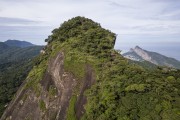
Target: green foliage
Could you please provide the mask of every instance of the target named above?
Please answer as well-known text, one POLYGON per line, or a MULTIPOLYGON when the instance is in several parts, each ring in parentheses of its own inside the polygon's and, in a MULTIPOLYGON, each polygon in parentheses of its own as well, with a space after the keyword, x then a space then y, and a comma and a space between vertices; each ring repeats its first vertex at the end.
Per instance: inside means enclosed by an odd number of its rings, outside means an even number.
POLYGON ((154 64, 147 61, 140 61, 142 62, 137 61, 129 60, 129 63, 136 64, 143 67, 145 69, 149 70, 153 70, 157 68, 157 65, 154 64))
POLYGON ((82 79, 84 77, 85 73, 85 62, 86 62, 83 55, 79 54, 78 54, 75 52, 68 52, 70 53, 66 53, 65 59, 64 62, 64 66, 65 70, 66 70, 74 74, 78 79, 82 79))
POLYGON ((114 33, 112 33, 109 31, 102 28, 101 27, 98 23, 96 23, 89 19, 82 17, 76 17, 63 23, 59 28, 52 31, 53 34, 47 38, 49 39, 45 40, 49 42, 49 43, 53 42, 53 44, 58 41, 61 43, 63 43, 69 41, 71 46, 73 49, 75 48, 82 51, 83 52, 89 53, 93 55, 98 54, 101 52, 105 52, 108 50, 113 48, 115 41, 116 38, 114 33), (104 51, 101 50, 103 49, 104 51))
POLYGON ((141 67, 131 64, 125 62, 121 65, 122 58, 115 58, 120 60, 119 62, 114 60, 109 64, 106 62, 101 70, 102 77, 104 75, 98 82, 98 84, 96 84, 88 91, 87 95, 88 99, 88 103, 86 107, 86 113, 84 119, 88 120, 95 119, 145 119, 150 120, 159 119, 163 118, 164 119, 175 120, 179 117, 178 112, 180 109, 177 98, 179 97, 178 92, 177 92, 180 87, 179 85, 180 81, 176 81, 174 80, 180 77, 179 71, 170 71, 164 74, 161 69, 149 70, 151 71, 145 70, 141 67), (106 68, 107 64, 110 68, 106 68), (172 80, 174 82, 168 82, 172 80), (173 75, 173 77, 171 76, 168 75, 173 75))
MULTIPOLYGON (((81 87, 81 80, 83 80, 85 75, 85 69, 86 65, 91 65, 95 74, 96 82, 90 89, 85 92, 87 99, 87 103, 85 107, 86 111, 82 119, 87 120, 158 120, 162 119, 167 120, 178 120, 180 113, 180 101, 179 97, 180 81, 180 71, 176 71, 168 70, 164 71, 163 68, 157 68, 155 67, 151 70, 146 69, 138 65, 130 63, 127 59, 123 58, 118 52, 113 49, 116 37, 114 33, 104 29, 98 24, 89 19, 82 17, 76 17, 65 22, 58 28, 52 31, 53 34, 49 36, 46 40, 49 44, 45 47, 45 54, 39 56, 33 68, 27 78, 27 83, 25 89, 31 89, 39 95, 41 92, 41 87, 39 83, 42 79, 47 67, 48 61, 55 56, 59 51, 63 52, 65 57, 64 64, 65 71, 72 73, 77 78, 78 82, 77 88, 74 88, 74 92, 69 103, 67 114, 67 119, 71 120, 76 119, 76 115, 75 106, 80 87, 81 87)), ((43 100, 40 99, 39 106, 42 111, 46 111, 46 105, 43 100)), ((49 95, 51 96, 55 94, 54 87, 49 87, 49 95)), ((143 66, 149 66, 148 64, 143 66)))
POLYGON ((44 101, 42 100, 40 100, 39 103, 39 107, 42 112, 45 112, 46 110, 46 105, 44 101))
POLYGON ((77 100, 77 97, 76 96, 72 96, 70 100, 68 109, 67 114, 67 120, 77 120, 75 113, 75 104, 77 100))
POLYGON ((0 117, 7 106, 9 102, 13 99, 13 97, 20 86, 27 76, 30 70, 31 70, 35 63, 34 57, 37 56, 42 48, 41 46, 31 47, 26 48, 10 47, 6 45, 0 45, 0 49, 2 49, 1 53, 0 54, 0 117))
POLYGON ((56 93, 58 92, 56 87, 51 85, 49 88, 48 92, 50 97, 53 97, 58 94, 56 93))
MULTIPOLYGON (((78 81, 78 85, 74 89, 74 96, 72 96, 71 100, 69 105, 67 118, 70 119, 74 119, 76 118, 74 108, 76 100, 76 95, 78 94, 80 87, 82 83, 80 81, 84 79, 85 73, 85 69, 87 64, 92 65, 93 68, 94 66, 94 71, 97 72, 101 72, 96 69, 99 69, 99 60, 103 61, 109 59, 107 60, 111 59, 111 49, 112 51, 113 54, 114 50, 112 50, 113 49, 116 37, 115 34, 109 31, 102 28, 101 27, 98 23, 96 23, 89 19, 82 17, 76 17, 72 19, 65 22, 58 28, 52 31, 53 34, 49 36, 46 40, 49 43, 45 50, 47 55, 51 57, 52 57, 56 55, 59 51, 63 51, 65 55, 64 63, 64 67, 65 71, 67 71, 71 73, 76 77, 78 81)), ((96 74, 100 77, 102 75, 96 74)), ((108 96, 106 99, 109 100, 108 96)))
POLYGON ((0 53, 0 60, 1 64, 9 63, 14 62, 18 62, 22 60, 27 60, 32 58, 36 56, 40 53, 40 50, 44 47, 42 46, 34 46, 32 47, 27 47, 23 48, 15 47, 9 47, 5 49, 5 50, 0 53))
POLYGON ((175 80, 174 76, 168 76, 167 79, 169 82, 175 82, 175 80))
MULTIPOLYGON (((175 120, 177 118, 180 108, 178 104, 180 76, 179 71, 168 71, 164 74, 163 70, 156 67, 148 63, 143 63, 142 67, 132 63, 120 56, 118 52, 113 49, 116 37, 114 33, 104 29, 98 24, 94 22, 89 19, 82 17, 76 17, 62 24, 60 28, 54 30, 53 33, 47 40, 49 44, 46 51, 52 51, 52 55, 56 55, 61 49, 65 54, 64 66, 66 71, 70 72, 79 79, 82 79, 85 74, 85 65, 89 64, 92 65, 94 70, 96 74, 96 83, 90 90, 86 91, 86 95, 88 99, 86 106, 86 112, 82 119, 87 120, 133 120, 131 119, 150 120, 159 119, 163 118, 175 120), (149 67, 153 69, 145 69, 149 67)), ((76 97, 73 96, 70 102, 68 112, 68 119, 72 119, 76 118, 75 114, 74 107, 76 101, 76 97)))
POLYGON ((141 92, 145 91, 146 85, 144 84, 131 84, 133 85, 129 85, 129 86, 125 88, 125 91, 136 91, 141 92))
POLYGON ((41 84, 39 82, 43 79, 43 75, 45 74, 47 66, 47 56, 41 55, 39 55, 37 61, 34 63, 36 64, 29 73, 27 77, 27 81, 24 87, 24 89, 27 89, 32 88, 36 94, 37 97, 39 97, 41 93, 42 89, 41 84))

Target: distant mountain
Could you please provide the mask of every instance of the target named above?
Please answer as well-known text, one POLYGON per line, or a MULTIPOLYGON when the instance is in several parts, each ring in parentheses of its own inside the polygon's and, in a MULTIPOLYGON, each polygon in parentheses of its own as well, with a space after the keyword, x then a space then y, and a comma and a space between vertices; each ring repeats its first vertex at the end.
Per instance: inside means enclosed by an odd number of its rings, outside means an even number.
POLYGON ((2 42, 0 42, 0 51, 2 51, 8 48, 9 46, 2 42))
POLYGON ((152 70, 154 70, 158 68, 158 66, 150 62, 146 61, 139 61, 129 60, 129 63, 141 66, 142 67, 145 69, 152 70))
POLYGON ((40 53, 40 50, 44 47, 42 46, 33 46, 31 47, 22 48, 14 47, 10 47, 0 52, 0 64, 6 63, 8 62, 17 61, 21 60, 28 59, 32 58, 36 56, 40 53))
POLYGON ((26 41, 14 40, 8 40, 4 42, 6 45, 11 46, 25 48, 26 47, 35 46, 35 45, 31 43, 26 41))
MULTIPOLYGON (((40 50, 44 47, 42 46, 29 46, 28 48, 28 44, 19 44, 22 42, 16 42, 19 43, 15 45, 11 44, 9 44, 13 41, 5 42, 0 42, 0 117, 9 101, 11 101, 14 95, 14 94, 25 79, 30 71, 34 65, 35 58, 38 54, 39 56, 40 50), (4 43, 8 43, 8 45, 6 44, 4 43), (23 45, 23 49, 22 47, 23 45)), ((22 43, 29 43, 27 42, 23 41, 22 43)))
POLYGON ((12 40, 8 40, 4 42, 0 42, 0 64, 1 64, 14 61, 19 61, 20 59, 24 59, 24 58, 28 59, 33 57, 39 54, 41 49, 44 47, 42 46, 38 46, 34 45, 31 43, 24 41, 12 40))
POLYGON ((141 61, 139 62, 147 61, 156 65, 163 66, 171 67, 180 69, 180 61, 177 60, 173 58, 167 57, 158 53, 149 51, 143 49, 138 46, 134 47, 136 48, 131 48, 129 52, 123 54, 123 56, 134 61, 141 61))

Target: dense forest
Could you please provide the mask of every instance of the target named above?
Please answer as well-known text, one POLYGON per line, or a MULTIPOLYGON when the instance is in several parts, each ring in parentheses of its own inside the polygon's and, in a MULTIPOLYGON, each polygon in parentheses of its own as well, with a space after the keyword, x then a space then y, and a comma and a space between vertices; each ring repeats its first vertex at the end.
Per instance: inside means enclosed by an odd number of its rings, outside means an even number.
MULTIPOLYGON (((70 73, 75 77, 78 84, 73 89, 73 93, 69 102, 66 117, 67 120, 75 120, 79 119, 86 120, 180 120, 180 71, 175 69, 152 66, 152 68, 148 70, 149 63, 137 64, 126 59, 122 56, 113 48, 116 40, 116 34, 103 28, 97 23, 88 18, 80 17, 75 17, 65 22, 58 28, 53 30, 51 35, 45 40, 48 44, 44 50, 44 54, 39 55, 35 65, 28 75, 27 82, 23 88, 26 91, 30 90, 30 92, 23 95, 27 98, 22 102, 28 101, 27 94, 34 95, 31 93, 35 93, 39 108, 43 114, 44 115, 50 113, 49 117, 53 119, 57 118, 58 113, 52 113, 50 108, 46 103, 47 98, 49 102, 57 97, 57 90, 56 86, 49 86, 49 88, 44 89, 42 81, 47 70, 49 61, 57 55, 60 51, 63 52, 65 57, 63 63, 64 70, 70 73), (85 66, 90 65, 93 69, 95 79, 95 83, 91 87, 83 93, 87 99, 85 106, 85 112, 81 118, 77 115, 76 108, 80 106, 77 102, 81 94, 80 91, 85 75, 85 66), (40 95, 45 93, 46 90, 47 92, 46 98, 40 95)), ((33 115, 29 116, 25 116, 30 119, 33 115)))
MULTIPOLYGON (((86 111, 82 119, 87 120, 131 120, 135 119, 146 120, 176 120, 180 119, 180 71, 175 69, 159 67, 154 66, 149 63, 142 63, 138 65, 131 62, 121 56, 117 51, 113 49, 114 47, 116 36, 115 34, 107 30, 101 28, 99 24, 92 21, 92 20, 81 17, 76 17, 62 24, 60 28, 54 30, 52 35, 45 41, 49 41, 49 46, 53 46, 54 50, 61 50, 57 48, 63 49, 66 53, 65 68, 79 78, 83 77, 83 65, 87 64, 91 64, 94 68, 96 75, 96 82, 86 93, 88 101, 85 107, 86 111), (149 67, 152 69, 147 69, 149 67)), ((69 120, 76 119, 76 117, 71 115, 76 111, 72 112, 69 120)), ((48 47, 47 51, 52 51, 48 49, 52 47, 48 47)), ((74 103, 75 106, 75 100, 74 103)))
POLYGON ((42 48, 42 46, 37 46, 21 48, 19 47, 9 46, 1 42, 0 45, 0 51, 1 49, 0 56, 0 117, 10 101, 12 100, 14 95, 19 88, 20 86, 27 76, 27 75, 32 68, 34 64, 35 60, 34 57, 37 56, 42 48))

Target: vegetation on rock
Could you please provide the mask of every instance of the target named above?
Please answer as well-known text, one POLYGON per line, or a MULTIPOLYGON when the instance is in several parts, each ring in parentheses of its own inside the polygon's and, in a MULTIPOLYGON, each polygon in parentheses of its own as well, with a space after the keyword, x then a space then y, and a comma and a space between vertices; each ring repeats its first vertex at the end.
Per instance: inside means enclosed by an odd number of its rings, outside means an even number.
MULTIPOLYGON (((117 51, 113 49, 117 35, 110 31, 102 28, 100 24, 96 23, 89 19, 82 17, 76 17, 65 22, 58 28, 52 31, 53 34, 49 36, 46 40, 48 44, 45 49, 45 54, 40 55, 36 63, 32 70, 29 74, 26 86, 24 89, 28 89, 32 88, 33 91, 40 94, 42 93, 41 84, 39 84, 42 79, 47 67, 48 61, 60 52, 63 52, 65 56, 64 63, 64 70, 74 75, 78 84, 73 89, 73 94, 69 102, 69 106, 66 115, 66 119, 78 119, 75 107, 77 100, 81 93, 80 92, 85 75, 85 69, 86 65, 92 66, 96 81, 92 87, 84 93, 87 98, 87 102, 85 106, 85 112, 81 119, 86 120, 155 120, 153 119, 162 120, 178 120, 180 117, 180 101, 179 97, 180 93, 179 91, 180 87, 180 71, 178 70, 165 69, 160 67, 149 70, 135 64, 130 63, 129 61, 120 55, 117 51)), ((41 109, 44 110, 45 103, 39 103, 41 109)), ((49 94, 54 95, 54 92, 49 89, 49 94)))
MULTIPOLYGON (((164 73, 163 68, 153 68, 153 70, 148 70, 140 66, 130 63, 113 49, 116 37, 114 33, 104 29, 98 24, 88 19, 81 17, 76 17, 62 24, 60 28, 54 30, 52 35, 46 40, 50 43, 48 49, 55 50, 57 51, 61 50, 65 51, 66 56, 65 65, 66 70, 71 72, 78 78, 82 78, 84 69, 83 65, 87 64, 87 63, 92 65, 96 74, 96 82, 86 93, 88 100, 86 107, 86 112, 82 119, 88 120, 97 119, 101 119, 105 120, 114 119, 122 120, 139 119, 145 120, 146 119, 164 119, 175 120, 180 118, 179 91, 180 85, 179 87, 180 71, 179 70, 175 71, 170 70, 164 73), (55 49, 59 47, 59 50, 55 49)), ((73 110, 72 103, 70 109, 71 107, 73 110)), ((69 115, 74 115, 73 113, 69 115)))

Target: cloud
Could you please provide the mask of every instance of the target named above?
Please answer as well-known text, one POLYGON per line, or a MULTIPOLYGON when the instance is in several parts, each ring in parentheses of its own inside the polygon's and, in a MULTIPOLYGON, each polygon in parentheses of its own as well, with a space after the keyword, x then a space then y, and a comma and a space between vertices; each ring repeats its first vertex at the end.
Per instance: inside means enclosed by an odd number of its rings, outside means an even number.
POLYGON ((14 25, 19 24, 24 25, 31 24, 35 24, 39 23, 39 21, 35 21, 26 19, 16 18, 2 17, 0 17, 0 25, 4 25, 2 26, 8 25, 6 26, 10 25, 14 25))
MULTIPOLYGON (((42 32, 37 32, 35 36, 38 34, 42 35, 50 32, 53 28, 58 27, 64 21, 76 16, 84 16, 92 19, 100 23, 104 27, 118 34, 123 35, 142 35, 140 34, 147 35, 167 35, 180 34, 180 0, 90 0, 92 1, 86 0, 75 0, 77 1, 71 0, 0 0, 0 9, 3 11, 0 11, 0 26, 16 26, 18 34, 21 32, 23 33, 22 29, 19 29, 20 26, 27 26, 26 31, 32 36, 35 34, 30 27, 35 26, 39 27, 39 29, 43 29, 42 32)), ((16 37, 16 33, 12 34, 16 37)), ((45 37, 42 37, 42 42, 45 37)), ((0 37, 3 35, 0 33, 0 37)))
POLYGON ((50 34, 50 30, 53 30, 53 28, 46 26, 27 26, 29 27, 25 26, 0 26, 0 39, 1 37, 0 41, 4 41, 8 39, 13 39, 24 40, 29 41, 35 44, 39 44, 40 45, 45 44, 44 39, 46 39, 49 34, 50 34))
POLYGON ((109 5, 114 7, 121 8, 134 9, 134 8, 127 5, 122 4, 114 1, 109 1, 109 5))

